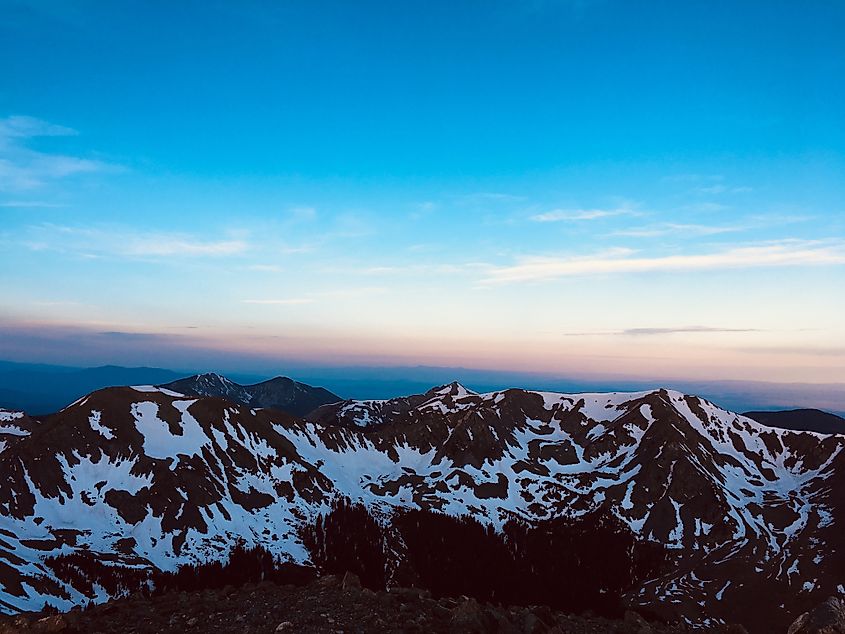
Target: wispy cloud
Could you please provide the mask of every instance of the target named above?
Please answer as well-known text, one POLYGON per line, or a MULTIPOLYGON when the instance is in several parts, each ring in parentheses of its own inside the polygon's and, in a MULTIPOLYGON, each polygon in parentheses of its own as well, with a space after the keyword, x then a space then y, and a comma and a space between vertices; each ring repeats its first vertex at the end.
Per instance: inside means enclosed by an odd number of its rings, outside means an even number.
POLYGON ((347 299, 354 299, 368 296, 384 294, 390 291, 388 288, 381 286, 365 286, 357 287, 353 286, 340 289, 329 290, 316 292, 313 294, 321 298, 338 300, 347 299))
POLYGON ((341 272, 369 276, 390 276, 413 275, 439 275, 464 274, 476 269, 488 267, 485 263, 469 262, 455 264, 442 262, 440 263, 407 263, 358 267, 349 267, 342 269, 325 269, 332 272, 341 272))
POLYGON ((613 237, 628 237, 643 238, 669 236, 680 238, 684 238, 717 235, 763 229, 768 229, 775 226, 795 224, 812 220, 813 216, 773 214, 757 214, 738 219, 734 224, 711 224, 663 222, 616 230, 606 235, 613 237))
POLYGON ((75 130, 27 116, 12 116, 0 120, 0 191, 22 192, 40 188, 51 182, 75 175, 115 170, 117 166, 111 165, 98 160, 75 156, 42 152, 30 148, 27 143, 32 138, 48 136, 73 136, 77 134, 75 130))
POLYGON ((682 326, 678 327, 649 327, 607 331, 598 331, 576 332, 564 333, 565 336, 581 337, 582 336, 652 336, 667 335, 683 333, 701 334, 714 333, 738 333, 763 332, 763 330, 754 328, 742 328, 699 326, 682 326))
POLYGON ((243 299, 241 303, 259 305, 301 305, 315 303, 313 298, 300 297, 298 298, 288 298, 266 299, 243 299))
POLYGON ((136 332, 122 331, 101 331, 94 334, 101 336, 124 340, 159 340, 164 335, 157 333, 136 332))
POLYGON ((287 214, 290 220, 297 222, 309 222, 314 221, 317 217, 317 211, 315 207, 311 206, 295 206, 287 209, 287 214))
POLYGON ((603 209, 555 209, 530 216, 530 219, 536 222, 586 221, 611 217, 641 215, 636 210, 626 207, 603 209))
POLYGON ((334 301, 356 299, 387 293, 388 288, 377 286, 369 286, 357 287, 353 286, 339 289, 332 289, 312 292, 305 296, 282 298, 244 299, 241 303, 253 305, 278 306, 291 306, 312 304, 320 301, 329 300, 334 301))
POLYGON ((644 336, 665 335, 669 334, 686 333, 738 333, 761 332, 761 329, 751 328, 737 328, 719 327, 697 326, 685 326, 683 327, 663 327, 641 328, 632 328, 621 331, 621 335, 644 336))
POLYGON ((74 136, 79 133, 75 130, 66 126, 56 125, 30 116, 13 115, 0 120, 0 145, 13 138, 21 139, 46 136, 74 136))
POLYGON ((767 346, 743 347, 738 349, 745 353, 758 354, 793 355, 824 357, 845 357, 845 346, 815 346, 785 345, 783 346, 767 346))
POLYGON ((691 203, 683 207, 685 210, 698 213, 713 213, 723 211, 730 209, 731 206, 720 203, 709 201, 702 201, 700 202, 691 203))
POLYGON ((713 195, 724 194, 728 194, 747 193, 753 191, 753 188, 746 186, 729 186, 721 184, 712 185, 699 187, 694 190, 696 193, 713 195))
POLYGON ((58 208, 65 207, 66 205, 59 203, 37 200, 11 200, 9 201, 4 201, 0 202, 0 208, 58 208))
POLYGON ((250 244, 242 239, 207 240, 188 234, 138 231, 125 228, 90 228, 45 224, 30 227, 32 238, 23 243, 32 250, 65 252, 90 257, 101 257, 105 256, 135 259, 171 257, 222 257, 240 254, 248 250, 250 244))
POLYGON ((77 301, 59 300, 46 300, 42 301, 36 301, 32 302, 33 305, 44 308, 53 307, 82 306, 82 303, 77 301))
POLYGON ((374 218, 369 214, 361 212, 344 212, 336 215, 333 220, 333 226, 325 235, 325 241, 333 240, 365 237, 373 235, 378 232, 379 221, 374 218))
POLYGON ((0 150, 4 154, 0 158, 0 191, 23 191, 37 189, 53 181, 66 177, 80 174, 100 172, 110 169, 108 165, 99 161, 62 155, 51 155, 20 149, 14 152, 0 150))
POLYGON ((739 225, 715 225, 672 223, 660 223, 637 228, 623 229, 612 232, 609 236, 632 237, 657 237, 669 235, 680 237, 692 237, 724 234, 745 231, 750 227, 739 225))
POLYGON ((677 174, 665 176, 662 180, 665 182, 689 183, 712 182, 720 182, 724 180, 725 176, 721 174, 686 173, 680 173, 682 174, 677 174))
POLYGON ((293 255, 313 252, 318 249, 319 244, 315 243, 313 244, 308 244, 290 245, 286 244, 278 245, 276 249, 280 255, 293 255))
POLYGON ((407 251, 413 253, 429 253, 439 251, 443 249, 443 245, 436 243, 419 243, 407 246, 407 251))
POLYGON ((523 258, 513 265, 491 268, 481 283, 497 284, 555 279, 565 277, 607 274, 626 274, 659 271, 676 272, 720 269, 794 266, 833 265, 845 264, 845 244, 841 241, 812 241, 790 240, 781 242, 738 247, 705 253, 641 257, 629 249, 615 249, 592 255, 570 257, 548 256, 535 256, 523 258))
POLYGON ((458 201, 465 204, 476 205, 482 204, 515 202, 524 201, 526 197, 503 192, 493 192, 487 191, 485 192, 477 192, 466 194, 459 196, 458 201))
POLYGON ((160 234, 151 234, 144 236, 138 236, 129 240, 124 249, 124 253, 130 256, 146 257, 167 256, 226 256, 239 254, 247 250, 248 246, 246 242, 241 240, 204 241, 184 236, 160 234))
POLYGON ((259 272, 275 273, 279 273, 284 271, 283 267, 273 264, 259 264, 261 263, 247 266, 244 268, 247 270, 259 272))
POLYGON ((418 202, 408 214, 409 219, 416 221, 430 216, 438 210, 440 206, 439 202, 429 201, 418 202))

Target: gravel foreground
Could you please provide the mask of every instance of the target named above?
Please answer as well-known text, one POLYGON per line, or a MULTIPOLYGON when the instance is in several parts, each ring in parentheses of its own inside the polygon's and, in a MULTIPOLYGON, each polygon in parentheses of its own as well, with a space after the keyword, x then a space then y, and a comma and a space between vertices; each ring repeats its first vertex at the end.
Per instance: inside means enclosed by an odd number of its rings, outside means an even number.
MULTIPOLYGON (((395 588, 388 592, 375 592, 361 587, 357 576, 348 573, 342 578, 330 574, 302 587, 268 583, 248 584, 240 588, 171 593, 149 598, 137 595, 66 613, 49 615, 42 613, 0 617, 0 634, 27 632, 103 633, 140 634, 210 632, 217 634, 311 633, 356 634, 376 633, 581 634, 617 633, 622 634, 665 634, 688 632, 686 626, 649 623, 636 613, 629 612, 620 620, 562 614, 545 607, 506 607, 483 604, 467 597, 432 599, 426 591, 413 588, 395 588)), ((745 629, 736 625, 695 631, 730 634, 742 634, 745 629)))

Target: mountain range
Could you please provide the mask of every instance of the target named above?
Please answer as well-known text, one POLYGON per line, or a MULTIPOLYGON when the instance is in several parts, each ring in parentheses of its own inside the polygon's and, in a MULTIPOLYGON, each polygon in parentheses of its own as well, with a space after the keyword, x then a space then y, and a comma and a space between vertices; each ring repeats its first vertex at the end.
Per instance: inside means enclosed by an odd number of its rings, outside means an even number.
POLYGON ((160 386, 166 389, 190 396, 218 397, 253 408, 268 408, 280 410, 296 416, 303 416, 322 405, 341 401, 340 397, 321 387, 314 387, 298 382, 286 377, 278 377, 252 385, 241 385, 223 376, 213 373, 206 373, 177 380, 160 386))
MULTIPOLYGON (((38 609, 46 602, 61 608, 106 599, 114 592, 69 573, 61 558, 92 558, 128 575, 221 559, 236 543, 259 546, 286 560, 307 565, 310 556, 300 531, 341 497, 361 503, 388 525, 397 511, 413 508, 470 518, 499 531, 510 520, 534 523, 561 517, 577 518, 599 511, 611 514, 641 539, 664 544, 670 556, 660 572, 628 589, 626 603, 665 620, 701 624, 739 621, 757 633, 785 627, 799 614, 831 594, 844 593, 845 547, 845 436, 771 428, 698 397, 664 389, 633 392, 566 394, 512 389, 479 394, 455 382, 401 399, 327 402, 303 418, 257 404, 269 391, 201 375, 181 385, 188 395, 166 386, 113 387, 94 392, 52 415, 31 419, 21 412, 0 413, 0 604, 0 611, 38 609)), ((400 548, 388 556, 401 558, 400 548)))

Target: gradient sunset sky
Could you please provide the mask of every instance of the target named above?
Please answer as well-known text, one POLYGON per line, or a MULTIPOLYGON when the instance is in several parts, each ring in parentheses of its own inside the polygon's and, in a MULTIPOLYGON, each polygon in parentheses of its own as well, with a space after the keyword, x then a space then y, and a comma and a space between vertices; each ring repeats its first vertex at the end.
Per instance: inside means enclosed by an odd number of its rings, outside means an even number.
POLYGON ((590 375, 823 382, 845 381, 845 2, 646 2, 571 0, 408 2, 0 2, 0 358, 24 361, 189 367, 213 356, 245 371, 256 363, 308 362, 317 365, 438 365, 590 375))

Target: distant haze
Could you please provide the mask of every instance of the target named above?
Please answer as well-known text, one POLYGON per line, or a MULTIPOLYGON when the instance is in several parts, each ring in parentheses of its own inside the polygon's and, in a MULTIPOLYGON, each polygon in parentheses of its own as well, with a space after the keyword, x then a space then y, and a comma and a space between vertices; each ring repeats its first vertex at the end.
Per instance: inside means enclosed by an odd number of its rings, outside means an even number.
POLYGON ((759 382, 729 382, 639 381, 619 378, 589 379, 530 373, 504 372, 442 367, 279 367, 267 373, 224 372, 207 366, 178 370, 143 367, 131 368, 112 366, 81 368, 0 361, 0 406, 40 414, 56 411, 85 394, 102 387, 117 385, 166 383, 196 373, 215 371, 243 384, 255 383, 281 374, 314 386, 326 388, 345 399, 383 399, 424 392, 434 386, 457 380, 469 388, 481 392, 499 390, 513 387, 562 392, 631 391, 667 387, 704 397, 725 408, 739 413, 754 409, 772 410, 804 407, 821 409, 840 414, 845 413, 845 385, 782 384, 759 382))

